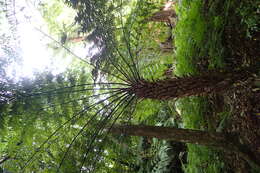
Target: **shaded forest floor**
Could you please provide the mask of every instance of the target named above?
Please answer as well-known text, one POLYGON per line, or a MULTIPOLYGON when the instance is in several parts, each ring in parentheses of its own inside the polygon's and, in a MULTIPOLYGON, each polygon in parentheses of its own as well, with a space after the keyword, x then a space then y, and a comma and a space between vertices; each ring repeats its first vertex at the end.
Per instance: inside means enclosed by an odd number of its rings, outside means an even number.
MULTIPOLYGON (((182 75, 188 73, 207 73, 213 70, 232 70, 250 66, 259 65, 260 59, 260 53, 259 48, 260 42, 259 21, 259 4, 253 1, 247 1, 243 0, 239 1, 214 1, 208 0, 206 1, 194 1, 191 3, 187 1, 183 1, 182 5, 179 9, 180 20, 179 29, 177 23, 177 33, 175 42, 177 46, 177 54, 182 54, 182 45, 179 40, 186 41, 184 48, 190 51, 177 56, 177 72, 182 75), (188 36, 184 36, 181 32, 181 27, 185 27, 188 36), (191 10, 185 11, 187 7, 191 10), (190 58, 186 54, 191 54, 190 58), (193 72, 189 69, 195 69, 193 72)), ((210 131, 219 131, 237 133, 240 137, 240 142, 248 147, 255 157, 260 158, 260 91, 259 87, 253 86, 249 81, 241 84, 233 88, 226 92, 213 94, 205 98, 206 102, 194 99, 188 102, 192 102, 197 101, 197 106, 191 107, 192 103, 188 103, 187 100, 182 101, 182 107, 185 113, 182 113, 185 128, 191 128, 206 129, 210 131), (202 107, 207 107, 197 113, 187 111, 184 109, 199 109, 202 107), (201 119, 196 118, 203 115, 201 119), (201 123, 203 125, 196 125, 201 123), (198 115, 192 115, 193 113, 198 115)), ((211 150, 203 150, 189 144, 188 149, 189 154, 188 159, 189 164, 186 165, 185 172, 194 172, 194 166, 198 170, 205 172, 259 172, 256 168, 251 169, 247 161, 234 153, 212 150, 214 157, 218 159, 214 161, 207 161, 211 157, 206 155, 212 155, 211 150), (196 155, 200 157, 205 157, 204 160, 196 161, 196 155), (213 168, 203 165, 203 163, 214 164, 213 168), (193 152, 198 154, 193 155, 193 152)))
MULTIPOLYGON (((217 113, 223 111, 229 111, 229 117, 225 120, 227 124, 226 123, 223 131, 237 133, 241 137, 240 142, 246 145, 259 160, 260 158, 260 108, 260 88, 249 84, 250 83, 244 83, 237 87, 225 93, 221 94, 217 94, 210 96, 211 108, 213 115, 209 115, 212 126, 216 125, 216 120, 218 120, 217 113)), ((227 70, 234 69, 245 66, 250 66, 255 65, 260 62, 260 53, 259 49, 260 41, 260 32, 258 31, 248 31, 247 27, 241 24, 241 16, 237 15, 236 9, 245 2, 238 2, 233 4, 233 8, 229 8, 229 18, 223 32, 223 44, 226 50, 228 50, 225 59, 226 65, 225 67, 227 70), (250 38, 246 33, 250 32, 250 38)), ((232 172, 251 172, 249 164, 244 159, 233 153, 228 153, 223 157, 232 172)))
MULTIPOLYGON (((241 138, 241 142, 249 147, 252 152, 260 160, 260 114, 260 90, 254 86, 245 83, 240 86, 224 94, 222 98, 224 102, 224 104, 230 106, 230 114, 229 121, 227 126, 226 131, 231 132, 238 133, 241 138)), ((224 39, 226 47, 229 50, 230 54, 227 60, 229 64, 228 68, 234 68, 243 66, 248 65, 254 65, 260 62, 260 55, 259 51, 260 39, 260 32, 253 32, 250 39, 245 36, 247 31, 242 29, 244 28, 239 28, 239 18, 234 18, 225 29, 224 35, 225 37, 224 39)), ((239 155, 229 154, 226 158, 231 167, 234 172, 250 172, 248 163, 238 156, 239 155)), ((213 100, 213 104, 218 105, 218 100, 213 100)))
MULTIPOLYGON (((241 143, 247 145, 259 160, 260 158, 260 113, 260 89, 247 83, 242 84, 242 85, 222 94, 217 94, 210 96, 210 99, 213 116, 209 115, 212 126, 216 125, 216 120, 218 120, 217 114, 222 111, 229 111, 229 116, 224 128, 223 131, 231 132, 236 133, 241 137, 241 143)), ((242 31, 235 27, 231 28, 233 29, 227 28, 225 32, 225 39, 227 48, 231 51, 228 68, 234 68, 243 66, 248 65, 254 65, 259 62, 260 58, 258 49, 260 44, 259 32, 254 35, 251 39, 240 37, 246 34, 241 34, 242 31)), ((244 159, 233 153, 227 153, 225 158, 231 169, 235 172, 250 172, 249 165, 244 159)))

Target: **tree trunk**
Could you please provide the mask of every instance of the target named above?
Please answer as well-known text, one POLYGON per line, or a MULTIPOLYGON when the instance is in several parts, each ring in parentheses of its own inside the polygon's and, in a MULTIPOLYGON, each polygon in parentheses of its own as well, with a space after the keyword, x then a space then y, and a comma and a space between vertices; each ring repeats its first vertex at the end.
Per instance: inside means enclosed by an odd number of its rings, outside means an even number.
POLYGON ((152 138, 156 138, 160 139, 178 141, 176 142, 190 143, 208 146, 211 146, 223 148, 227 148, 228 146, 233 147, 233 141, 230 141, 234 138, 230 135, 218 132, 210 132, 198 130, 185 129, 181 129, 172 127, 148 126, 140 125, 117 125, 113 127, 112 126, 111 133, 118 134, 122 134, 136 136, 140 136, 152 138))
POLYGON ((173 19, 177 17, 177 16, 174 10, 170 9, 172 10, 165 10, 159 11, 153 14, 148 20, 148 21, 159 22, 165 22, 171 26, 175 26, 175 22, 174 24, 173 19))
POLYGON ((168 3, 167 1, 162 9, 161 7, 161 10, 152 14, 152 16, 147 20, 149 21, 160 22, 164 22, 171 23, 171 18, 175 18, 177 16, 175 11, 172 8, 173 4, 177 3, 176 2, 168 1, 168 3))
POLYGON ((129 92, 135 94, 138 98, 143 99, 143 98, 148 99, 166 100, 171 99, 185 97, 187 96, 200 95, 219 92, 226 90, 233 86, 239 85, 242 82, 246 81, 253 76, 252 70, 248 68, 243 70, 223 73, 219 72, 220 73, 210 73, 198 76, 187 77, 166 79, 157 81, 152 81, 140 80, 135 83, 133 83, 131 87, 126 89, 129 92))
POLYGON ((159 11, 155 13, 148 19, 149 21, 160 22, 169 22, 170 18, 172 18, 176 17, 176 14, 174 10, 162 10, 164 11, 159 11))
POLYGON ((80 36, 76 37, 69 37, 68 40, 74 43, 77 43, 85 40, 87 38, 84 36, 80 36))
POLYGON ((142 125, 115 125, 114 127, 110 128, 110 132, 114 134, 122 134, 126 135, 139 136, 169 140, 186 143, 198 144, 200 145, 216 147, 229 152, 235 152, 250 163, 255 166, 259 167, 260 161, 250 151, 246 146, 242 146, 239 142, 239 137, 234 134, 229 133, 211 132, 204 131, 198 130, 185 129, 181 129, 173 127, 146 126, 142 125))
POLYGON ((66 33, 62 35, 60 41, 63 46, 66 42, 70 41, 68 42, 76 43, 86 40, 86 37, 84 36, 68 37, 66 34, 66 33))

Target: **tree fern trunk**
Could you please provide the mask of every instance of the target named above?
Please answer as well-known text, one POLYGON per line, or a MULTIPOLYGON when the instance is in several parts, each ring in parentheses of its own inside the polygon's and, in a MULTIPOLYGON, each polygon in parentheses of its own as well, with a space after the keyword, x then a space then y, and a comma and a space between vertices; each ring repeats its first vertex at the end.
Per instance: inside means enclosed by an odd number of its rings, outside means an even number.
POLYGON ((253 74, 247 70, 238 71, 227 73, 211 73, 198 76, 187 77, 179 78, 175 78, 156 81, 152 82, 143 80, 140 80, 132 85, 127 91, 134 94, 139 98, 147 98, 161 100, 165 100, 184 97, 189 96, 207 94, 214 92, 218 92, 226 90, 233 86, 238 85, 242 82, 247 80, 253 74))

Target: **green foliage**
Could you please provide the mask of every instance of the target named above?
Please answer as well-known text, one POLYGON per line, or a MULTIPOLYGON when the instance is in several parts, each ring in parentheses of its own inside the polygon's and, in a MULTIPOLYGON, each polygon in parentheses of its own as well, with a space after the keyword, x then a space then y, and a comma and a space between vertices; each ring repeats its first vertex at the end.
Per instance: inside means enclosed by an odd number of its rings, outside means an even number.
POLYGON ((165 78, 164 73, 168 68, 167 65, 172 65, 173 61, 172 53, 164 53, 160 50, 159 43, 165 41, 169 36, 169 30, 167 26, 163 23, 149 22, 149 18, 154 12, 159 10, 159 6, 163 4, 159 1, 146 1, 142 0, 138 1, 127 17, 127 19, 124 25, 125 32, 128 32, 132 34, 128 34, 126 39, 124 34, 118 34, 123 36, 120 39, 120 41, 123 42, 127 41, 131 43, 130 45, 132 50, 136 55, 138 60, 138 67, 143 78, 148 79, 160 79, 165 78))
POLYGON ((177 12, 179 20, 176 27, 174 34, 175 34, 175 46, 177 47, 176 54, 177 63, 175 72, 177 75, 186 74, 192 74, 196 73, 196 62, 200 59, 198 51, 204 38, 205 26, 205 22, 201 13, 201 7, 202 1, 182 1, 182 5, 177 7, 177 12))
POLYGON ((179 75, 188 74, 198 74, 198 69, 197 71, 198 66, 204 66, 209 69, 216 68, 220 68, 224 66, 223 56, 225 55, 225 51, 222 44, 222 37, 224 25, 227 19, 226 13, 228 12, 229 1, 225 1, 223 5, 223 10, 220 14, 216 9, 220 4, 220 2, 208 2, 212 6, 208 7, 208 11, 205 10, 205 5, 203 1, 197 0, 192 1, 182 1, 182 4, 177 7, 177 13, 179 17, 179 21, 174 32, 175 34, 175 44, 177 48, 176 52, 177 66, 175 74, 179 75))
MULTIPOLYGON (((70 86, 78 85, 81 82, 86 82, 88 77, 85 75, 84 68, 82 71, 78 70, 77 72, 69 73, 65 76, 60 76, 54 77, 50 75, 39 75, 38 80, 31 83, 23 84, 23 90, 18 90, 20 95, 17 96, 17 100, 8 105, 9 109, 5 109, 4 122, 4 129, 1 130, 1 155, 7 155, 15 159, 12 159, 4 164, 4 168, 7 168, 11 171, 20 170, 25 163, 25 161, 29 159, 34 151, 39 150, 34 162, 31 163, 31 167, 26 169, 26 171, 39 170, 47 170, 50 172, 55 172, 62 156, 59 151, 63 151, 65 146, 70 143, 71 139, 79 129, 73 127, 81 126, 84 124, 84 120, 82 120, 75 122, 55 135, 55 138, 51 139, 41 150, 37 149, 50 135, 54 131, 69 118, 82 109, 82 106, 88 104, 87 100, 79 101, 78 99, 90 94, 88 91, 83 92, 74 92, 70 86), (34 97, 29 95, 34 92, 34 97), (60 92, 65 94, 58 94, 60 92)), ((76 166, 74 162, 78 160, 81 156, 80 154, 69 155, 73 160, 66 161, 66 168, 70 166, 70 170, 76 170, 76 166)), ((80 86, 76 89, 84 89, 84 86, 80 86)), ((79 151, 80 148, 76 149, 79 151)))
POLYGON ((162 104, 159 101, 155 102, 151 100, 143 100, 142 102, 138 103, 137 108, 135 108, 139 111, 136 111, 134 116, 133 116, 137 121, 138 122, 142 122, 147 120, 148 121, 156 121, 156 117, 153 117, 153 115, 157 116, 162 104))
MULTIPOLYGON (((181 2, 177 8, 177 12, 179 19, 175 31, 175 44, 177 48, 176 55, 177 64, 175 73, 180 76, 199 74, 199 68, 213 69, 211 68, 222 68, 225 64, 223 59, 225 52, 222 42, 223 29, 227 19, 227 12, 229 9, 229 1, 225 1, 224 4, 214 1, 209 1, 206 5, 204 1, 199 0, 187 1, 186 0, 181 2), (203 7, 208 4, 207 8, 203 7), (219 10, 220 7, 224 10, 219 10)), ((188 164, 184 165, 185 172, 223 172, 225 166, 220 156, 218 151, 205 147, 189 144, 188 147, 188 164)), ((179 99, 176 103, 177 109, 181 112, 184 128, 208 130, 210 124, 205 117, 208 110, 208 105, 207 98, 203 97, 191 97, 189 98, 179 99)))
POLYGON ((54 57, 57 58, 60 56, 63 59, 68 56, 68 51, 63 48, 65 47, 73 52, 73 51, 76 47, 83 46, 82 42, 77 42, 73 41, 73 37, 74 38, 84 37, 83 36, 79 34, 79 27, 80 26, 75 23, 74 18, 76 14, 75 10, 67 6, 66 5, 62 0, 56 0, 52 1, 44 1, 40 3, 37 7, 41 15, 43 20, 44 26, 36 26, 37 30, 46 37, 48 41, 47 45, 48 51, 51 51, 54 57), (47 26, 47 32, 45 28, 47 26))
POLYGON ((96 65, 98 69, 102 63, 109 57, 113 57, 112 53, 114 49, 114 31, 116 27, 114 23, 115 13, 116 11, 120 10, 125 2, 121 1, 110 1, 102 0, 98 1, 92 0, 81 0, 77 1, 71 0, 65 0, 66 3, 77 11, 77 14, 75 18, 76 23, 78 23, 80 27, 79 33, 88 34, 85 39, 89 41, 94 43, 100 49, 99 53, 92 56, 91 59, 91 63, 96 65))
POLYGON ((205 129, 207 124, 206 119, 205 121, 204 116, 207 110, 207 101, 205 98, 201 97, 192 97, 188 98, 180 99, 176 102, 176 107, 180 110, 183 120, 183 124, 185 128, 196 129, 205 129))
POLYGON ((44 2, 40 4, 38 8, 41 13, 43 18, 48 25, 49 32, 53 34, 54 35, 58 35, 63 33, 61 32, 68 32, 68 29, 74 28, 73 27, 72 22, 73 24, 73 11, 66 6, 63 2, 59 0, 55 0, 55 1, 44 2), (71 25, 70 28, 67 26, 65 25, 71 25), (67 15, 66 17, 64 16, 67 15))
POLYGON ((188 144, 188 165, 184 166, 184 171, 188 173, 193 173, 208 172, 213 173, 226 172, 224 163, 222 160, 221 156, 218 152, 218 151, 202 146, 199 147, 194 145, 188 144))
POLYGON ((153 139, 151 144, 149 145, 151 146, 146 146, 147 140, 148 139, 142 138, 141 138, 138 150, 139 152, 137 157, 138 161, 138 165, 140 165, 138 172, 142 173, 143 172, 162 173, 167 173, 171 171, 170 165, 175 153, 174 152, 169 142, 153 139))
MULTIPOLYGON (((212 149, 204 146, 200 146, 192 144, 188 144, 187 148, 188 156, 188 164, 184 165, 183 167, 185 171, 186 172, 190 173, 205 172, 222 172, 226 169, 224 163, 221 158, 221 153, 217 150, 212 149)), ((208 106, 207 99, 202 97, 190 97, 192 98, 187 98, 178 100, 177 105, 176 105, 181 112, 181 114, 183 118, 183 122, 184 128, 195 129, 201 129, 208 130, 208 125, 209 123, 205 117, 206 111, 208 110, 208 106)))
POLYGON ((257 32, 259 32, 259 24, 260 19, 259 14, 260 7, 257 5, 256 5, 255 1, 249 0, 251 1, 241 3, 240 6, 241 7, 237 9, 237 13, 241 15, 242 19, 241 18, 241 23, 245 25, 246 27, 247 33, 247 37, 251 38, 252 37, 252 33, 257 32))
POLYGON ((150 166, 147 168, 151 170, 146 172, 157 173, 165 173, 170 172, 169 165, 174 155, 171 155, 169 151, 170 150, 170 146, 164 141, 163 140, 161 144, 160 142, 155 140, 153 143, 155 152, 154 156, 150 161, 151 166, 150 166))
MULTIPOLYGON (((179 148, 173 145, 172 146, 172 142, 161 140, 154 138, 152 139, 144 137, 140 137, 137 142, 138 144, 136 150, 135 148, 137 163, 135 164, 139 165, 139 172, 154 172, 167 173, 172 171, 172 169, 177 169, 178 166, 182 166, 176 163, 178 159, 179 153, 184 150, 179 150, 179 148)), ((159 102, 155 103, 150 100, 145 100, 137 105, 137 110, 138 110, 134 116, 134 119, 138 118, 138 114, 143 115, 142 119, 137 120, 139 123, 151 125, 162 126, 171 126, 175 127, 179 125, 174 118, 174 113, 171 109, 171 105, 165 102, 159 102)))

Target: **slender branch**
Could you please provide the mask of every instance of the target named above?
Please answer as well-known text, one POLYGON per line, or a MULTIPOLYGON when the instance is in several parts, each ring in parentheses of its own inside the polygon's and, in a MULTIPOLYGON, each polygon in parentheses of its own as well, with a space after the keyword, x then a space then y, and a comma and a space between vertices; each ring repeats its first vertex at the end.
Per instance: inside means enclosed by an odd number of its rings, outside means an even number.
POLYGON ((119 66, 120 65, 115 65, 113 61, 113 60, 110 59, 110 56, 109 59, 109 60, 112 65, 129 81, 130 82, 134 81, 133 80, 130 75, 127 74, 126 69, 124 71, 123 67, 119 66))
MULTIPOLYGON (((131 61, 132 59, 132 64, 134 68, 134 72, 136 73, 133 74, 136 79, 140 80, 140 77, 139 72, 135 65, 134 59, 134 55, 133 57, 131 50, 130 42, 131 41, 127 40, 125 31, 126 30, 122 29, 123 33, 123 37, 125 41, 128 52, 130 56, 131 61)), ((122 13, 120 13, 121 24, 123 27, 123 18, 122 13)), ((123 3, 122 0, 121 1, 121 3, 123 3)))
MULTIPOLYGON (((81 170, 82 168, 83 167, 86 160, 87 156, 91 149, 95 139, 96 139, 96 138, 99 132, 100 134, 105 128, 106 130, 106 127, 104 123, 105 122, 109 122, 109 120, 107 121, 103 121, 103 123, 101 127, 103 127, 97 132, 93 134, 96 134, 89 145, 88 149, 85 154, 83 160, 82 164, 81 165, 81 170)), ((124 114, 125 109, 129 106, 135 97, 133 96, 127 96, 132 98, 128 99, 127 97, 125 100, 126 101, 122 101, 122 105, 124 104, 123 102, 127 102, 128 100, 128 103, 123 107, 121 111, 114 120, 111 125, 111 127, 114 125, 117 120, 122 114, 123 112, 124 114)), ((110 131, 107 131, 102 140, 104 141, 107 136, 109 132, 110 131)), ((94 159, 93 162, 94 160, 94 165, 96 164, 98 159, 94 159)), ((100 155, 101 149, 98 154, 95 156, 98 157, 100 155)), ((119 109, 118 108, 115 112, 115 113, 111 114, 112 115, 116 114, 116 113, 119 109)), ((120 106, 121 108, 121 105, 120 106)))
POLYGON ((25 97, 34 97, 43 95, 47 94, 51 94, 52 96, 66 93, 84 92, 85 91, 101 90, 122 90, 127 88, 86 88, 84 89, 79 89, 64 91, 54 90, 46 91, 38 93, 34 93, 27 95, 22 96, 25 97))
MULTIPOLYGON (((58 173, 60 169, 62 164, 64 161, 67 155, 73 144, 78 137, 84 130, 95 117, 102 111, 106 108, 108 107, 123 97, 129 93, 125 93, 125 94, 117 98, 116 98, 113 100, 107 105, 106 105, 97 111, 87 122, 81 129, 74 137, 69 145, 69 146, 64 154, 57 170, 58 173)), ((103 112, 103 114, 105 113, 107 112, 103 112)))
POLYGON ((40 111, 48 108, 57 106, 58 105, 64 105, 74 102, 88 99, 94 97, 94 98, 97 97, 109 94, 117 93, 122 90, 114 90, 112 91, 111 91, 103 93, 93 95, 77 99, 74 99, 69 101, 56 104, 54 104, 44 107, 38 110, 40 111))
POLYGON ((0 165, 7 161, 11 159, 11 156, 6 156, 0 160, 0 165))
POLYGON ((60 131, 63 127, 74 119, 79 116, 79 119, 83 113, 85 113, 86 110, 90 109, 95 106, 102 103, 111 98, 113 98, 113 97, 118 95, 119 93, 123 93, 123 91, 121 91, 118 93, 103 99, 89 106, 88 106, 82 110, 76 113, 69 119, 61 125, 50 135, 49 136, 34 152, 31 156, 21 168, 22 172, 25 169, 36 155, 52 137, 60 131))

